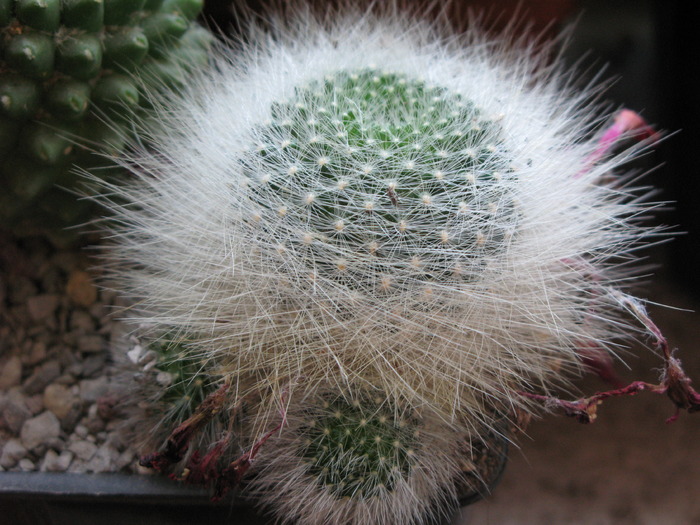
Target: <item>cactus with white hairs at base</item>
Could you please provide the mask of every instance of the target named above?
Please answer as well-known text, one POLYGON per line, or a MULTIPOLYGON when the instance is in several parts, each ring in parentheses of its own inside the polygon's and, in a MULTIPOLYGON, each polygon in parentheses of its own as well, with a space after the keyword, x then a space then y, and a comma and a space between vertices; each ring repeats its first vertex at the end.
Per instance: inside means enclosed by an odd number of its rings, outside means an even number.
POLYGON ((318 394, 297 402, 287 415, 287 428, 278 438, 270 442, 256 467, 258 473, 247 486, 246 493, 264 506, 273 508, 276 516, 284 522, 296 521, 307 524, 336 523, 359 524, 375 522, 385 524, 435 523, 457 504, 457 481, 462 475, 463 463, 468 463, 469 449, 464 438, 456 428, 436 418, 400 409, 376 392, 363 392, 358 395, 318 394))
POLYGON ((218 67, 194 76, 190 84, 157 101, 150 122, 141 126, 145 145, 136 145, 121 161, 139 177, 130 185, 105 185, 104 201, 116 215, 111 275, 130 295, 141 298, 133 320, 186 335, 189 348, 221 378, 221 384, 168 439, 163 451, 145 457, 144 464, 162 469, 180 461, 200 425, 222 411, 245 408, 239 436, 245 452, 234 459, 216 447, 182 471, 215 484, 217 495, 256 471, 249 492, 284 519, 313 523, 424 523, 456 501, 465 463, 475 461, 487 436, 502 436, 505 421, 534 412, 540 400, 590 421, 603 394, 571 403, 553 400, 552 394, 587 367, 609 367, 622 340, 643 333, 624 317, 630 313, 653 335, 666 360, 667 372, 661 385, 635 384, 610 396, 646 389, 669 394, 678 407, 696 409, 700 401, 638 301, 623 292, 638 247, 655 239, 659 230, 641 227, 637 218, 651 208, 617 171, 636 154, 633 148, 614 155, 609 149, 621 137, 654 135, 642 120, 631 112, 621 113, 607 133, 597 132, 603 120, 590 91, 575 92, 558 65, 547 64, 547 46, 535 53, 516 40, 491 41, 475 28, 458 37, 395 11, 391 14, 339 15, 325 24, 308 14, 275 26, 271 38, 252 30, 249 44, 219 54, 218 67), (426 442, 414 437, 413 430, 430 437, 426 442))

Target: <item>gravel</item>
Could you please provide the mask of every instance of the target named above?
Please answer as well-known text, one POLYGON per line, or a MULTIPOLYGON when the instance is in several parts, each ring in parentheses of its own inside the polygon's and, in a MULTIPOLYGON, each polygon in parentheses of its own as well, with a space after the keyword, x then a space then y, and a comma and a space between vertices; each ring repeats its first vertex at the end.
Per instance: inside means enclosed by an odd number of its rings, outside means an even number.
POLYGON ((114 379, 118 371, 110 359, 109 350, 124 341, 127 330, 109 314, 120 304, 114 293, 100 290, 96 284, 97 276, 89 269, 92 265, 85 251, 57 248, 41 238, 14 239, 0 232, 0 471, 87 472, 138 472, 138 456, 119 432, 122 425, 118 411, 99 408, 112 405, 117 388, 114 379))

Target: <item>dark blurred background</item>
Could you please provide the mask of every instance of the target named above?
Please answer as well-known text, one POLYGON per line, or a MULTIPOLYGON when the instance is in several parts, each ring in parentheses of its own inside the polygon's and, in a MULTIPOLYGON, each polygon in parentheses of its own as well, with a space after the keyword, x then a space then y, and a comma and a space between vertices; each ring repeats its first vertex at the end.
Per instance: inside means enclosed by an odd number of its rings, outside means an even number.
MULTIPOLYGON (((514 18, 530 24, 528 30, 535 34, 542 32, 553 36, 564 30, 572 30, 564 51, 565 60, 581 74, 581 84, 603 70, 601 78, 612 82, 605 96, 615 108, 627 107, 641 113, 647 121, 666 133, 667 139, 632 167, 640 171, 652 170, 644 181, 660 189, 654 200, 674 202, 651 220, 672 227, 671 231, 681 234, 658 248, 646 252, 658 275, 674 282, 700 298, 700 167, 693 155, 700 147, 700 2, 685 0, 453 0, 433 2, 433 7, 419 11, 429 16, 443 9, 448 11, 450 23, 458 27, 469 23, 470 10, 487 13, 487 24, 501 29, 514 18)), ((261 14, 271 5, 287 7, 300 2, 272 0, 207 0, 204 18, 225 33, 233 35, 245 9, 261 14)), ((316 7, 322 10, 345 0, 315 0, 316 7)), ((421 1, 401 0, 408 8, 426 4, 421 1)), ((369 3, 365 0, 357 0, 353 4, 369 3)))

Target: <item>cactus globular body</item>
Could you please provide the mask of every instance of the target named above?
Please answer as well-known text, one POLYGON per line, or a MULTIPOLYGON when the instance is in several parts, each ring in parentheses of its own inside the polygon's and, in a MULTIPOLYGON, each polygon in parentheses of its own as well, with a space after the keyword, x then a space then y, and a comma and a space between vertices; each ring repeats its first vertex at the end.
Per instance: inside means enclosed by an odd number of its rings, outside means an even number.
POLYGON ((458 94, 404 75, 368 69, 355 72, 340 71, 296 91, 290 102, 272 106, 272 122, 255 130, 257 148, 243 159, 243 174, 250 179, 250 200, 259 208, 252 216, 251 241, 269 249, 272 259, 286 258, 290 265, 289 278, 322 279, 345 288, 380 294, 422 285, 458 283, 475 279, 488 256, 503 250, 508 237, 514 233, 516 221, 510 178, 514 176, 496 123, 483 116, 478 108, 458 94))
POLYGON ((232 403, 249 402, 244 421, 246 453, 233 463, 237 472, 259 468, 251 492, 277 509, 277 515, 310 523, 423 523, 433 502, 453 500, 459 461, 475 459, 462 443, 501 433, 502 421, 563 385, 589 361, 608 363, 616 351, 615 339, 636 333, 622 317, 634 308, 620 298, 636 248, 657 231, 641 229, 636 220, 649 207, 614 173, 633 153, 609 154, 610 141, 593 133, 602 121, 589 92, 574 93, 549 57, 508 43, 488 41, 477 29, 458 37, 397 15, 383 18, 341 16, 327 27, 308 16, 275 27, 274 37, 253 37, 253 43, 219 58, 218 67, 199 75, 157 107, 144 148, 139 144, 121 159, 138 180, 128 185, 106 185, 104 200, 115 214, 112 276, 140 303, 133 320, 185 335, 193 352, 230 387, 232 403), (402 413, 409 428, 428 430, 429 440, 416 439, 395 423, 402 413), (381 392, 383 402, 365 399, 363 392, 381 392), (385 409, 394 419, 375 419, 385 409), (366 447, 369 434, 381 441, 366 447))
POLYGON ((421 417, 410 410, 402 410, 376 392, 363 392, 345 396, 319 393, 294 403, 287 417, 287 426, 277 439, 270 441, 246 492, 250 497, 273 508, 277 516, 284 522, 296 521, 312 525, 324 523, 343 523, 357 525, 368 523, 399 524, 436 523, 441 514, 457 505, 456 482, 465 463, 469 463, 468 446, 459 432, 443 422, 430 417, 421 417))
POLYGON ((0 207, 0 223, 20 229, 30 226, 57 230, 62 226, 75 224, 86 205, 54 186, 73 187, 77 176, 70 168, 75 164, 87 168, 107 164, 78 145, 111 155, 119 153, 124 144, 124 128, 117 122, 140 105, 140 92, 137 77, 152 84, 180 82, 184 74, 184 63, 204 63, 210 38, 206 31, 192 22, 202 8, 201 0, 1 0, 0 5, 0 181, 3 191, 0 207), (105 123, 105 116, 114 120, 111 124, 105 123))
POLYGON ((196 76, 158 110, 149 138, 152 149, 135 153, 123 163, 137 165, 141 183, 108 189, 132 205, 111 207, 119 216, 116 277, 133 296, 142 297, 143 319, 196 337, 197 351, 211 358, 243 395, 254 392, 268 402, 268 415, 283 392, 302 381, 304 388, 337 383, 350 389, 379 388, 398 405, 429 406, 448 421, 468 413, 475 429, 498 413, 529 402, 511 393, 520 389, 548 391, 581 365, 579 348, 598 348, 606 355, 620 327, 620 310, 604 298, 626 272, 618 272, 616 256, 627 256, 646 232, 629 219, 643 207, 625 190, 604 183, 604 177, 626 157, 612 157, 590 164, 598 143, 589 137, 598 115, 588 107, 588 93, 575 94, 562 87, 556 69, 543 69, 542 58, 485 41, 478 31, 466 34, 463 47, 444 43, 423 26, 407 27, 402 20, 352 22, 327 29, 300 22, 306 33, 286 32, 221 60, 219 69, 196 76))

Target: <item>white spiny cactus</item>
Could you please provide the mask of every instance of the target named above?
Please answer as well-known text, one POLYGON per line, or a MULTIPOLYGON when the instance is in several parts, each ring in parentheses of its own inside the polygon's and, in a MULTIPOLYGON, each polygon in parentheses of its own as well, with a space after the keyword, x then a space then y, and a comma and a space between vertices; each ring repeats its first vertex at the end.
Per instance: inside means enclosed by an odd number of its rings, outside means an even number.
POLYGON ((587 166, 597 142, 587 138, 600 116, 587 103, 590 93, 570 94, 556 69, 543 69, 543 59, 484 40, 476 33, 446 41, 429 27, 403 20, 341 19, 329 30, 307 21, 220 61, 219 68, 198 78, 156 115, 163 126, 149 130, 152 147, 129 158, 141 182, 115 190, 130 204, 113 207, 119 216, 117 276, 139 298, 147 321, 198 334, 200 351, 221 361, 233 379, 255 377, 248 388, 269 391, 273 401, 284 388, 325 382, 357 387, 372 385, 417 407, 427 403, 447 418, 467 412, 479 421, 486 405, 521 404, 511 393, 519 388, 548 390, 561 372, 579 367, 579 346, 608 346, 621 330, 615 314, 599 289, 628 275, 617 267, 643 233, 630 221, 642 208, 620 184, 600 181, 626 159, 620 156, 587 166))
POLYGON ((436 523, 457 504, 457 482, 468 467, 470 450, 465 434, 433 416, 402 410, 376 392, 342 396, 336 393, 313 393, 296 403, 287 415, 287 429, 268 444, 256 467, 258 471, 246 488, 246 493, 255 500, 274 510, 275 515, 281 522, 314 525, 333 523, 356 525, 375 523, 390 525, 426 523, 436 523))
MULTIPOLYGON (((139 178, 127 186, 106 186, 103 199, 115 214, 113 275, 140 303, 135 319, 186 335, 191 355, 231 386, 230 399, 254 398, 255 410, 246 416, 251 436, 259 436, 284 404, 289 428, 267 444, 253 491, 263 500, 278 500, 278 515, 300 516, 310 523, 368 523, 372 514, 382 523, 422 522, 434 502, 454 500, 451 484, 463 453, 455 436, 476 436, 515 408, 529 409, 524 392, 550 393, 582 367, 582 357, 614 355, 617 340, 634 332, 620 315, 626 307, 614 294, 628 280, 635 249, 656 232, 638 227, 637 216, 650 208, 614 173, 633 153, 603 156, 595 129, 606 119, 590 101, 594 91, 574 92, 558 64, 548 65, 547 49, 534 52, 522 42, 489 40, 476 29, 458 37, 403 16, 338 16, 329 28, 306 15, 275 27, 272 38, 253 31, 250 44, 218 56, 217 67, 193 77, 191 85, 159 103, 144 132, 146 139, 122 160, 139 178), (338 467, 338 476, 313 465, 322 437, 300 418, 304 413, 330 419, 318 403, 324 398, 363 415, 380 406, 351 407, 367 391, 381 391, 395 414, 422 413, 415 426, 432 429, 415 459, 398 459, 396 487, 406 498, 380 497, 368 503, 362 495, 393 483, 391 472, 371 488, 340 489, 336 479, 355 466, 339 465, 348 454, 323 459, 338 467)), ((392 425, 386 436, 403 433, 392 425)))

